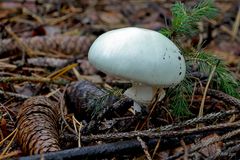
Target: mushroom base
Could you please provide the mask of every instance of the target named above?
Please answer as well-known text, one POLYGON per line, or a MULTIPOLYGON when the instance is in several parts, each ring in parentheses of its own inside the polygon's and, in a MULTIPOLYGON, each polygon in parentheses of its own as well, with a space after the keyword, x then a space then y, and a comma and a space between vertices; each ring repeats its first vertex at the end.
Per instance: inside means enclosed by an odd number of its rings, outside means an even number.
MULTIPOLYGON (((151 102, 154 96, 159 88, 154 87, 145 85, 138 85, 134 84, 132 87, 127 89, 123 94, 132 99, 136 102, 143 105, 148 106, 151 102)), ((165 92, 163 88, 160 88, 159 97, 158 101, 160 101, 164 98, 165 94, 165 92)), ((138 111, 140 106, 138 105, 133 105, 137 107, 135 108, 133 109, 137 111, 138 111)))

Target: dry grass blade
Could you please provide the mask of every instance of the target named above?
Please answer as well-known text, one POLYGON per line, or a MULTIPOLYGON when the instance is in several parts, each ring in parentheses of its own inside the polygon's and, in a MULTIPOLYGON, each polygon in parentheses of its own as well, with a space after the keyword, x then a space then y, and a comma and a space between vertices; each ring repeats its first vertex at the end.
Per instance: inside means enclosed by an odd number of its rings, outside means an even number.
POLYGON ((10 137, 16 133, 17 131, 17 129, 16 129, 4 139, 0 142, 0 146, 10 137))
POLYGON ((18 151, 13 151, 6 154, 2 156, 0 156, 0 158, 1 160, 4 159, 8 159, 12 157, 18 156, 21 152, 22 151, 16 150, 18 151))
POLYGON ((18 133, 18 129, 16 129, 11 133, 15 133, 14 134, 11 140, 7 146, 3 151, 0 156, 2 156, 6 153, 8 153, 6 152, 10 149, 10 145, 11 146, 13 142, 16 137, 16 136, 18 133))
POLYGON ((200 107, 198 117, 202 117, 203 115, 204 105, 207 93, 207 91, 209 87, 210 83, 212 79, 217 66, 218 65, 215 65, 212 70, 208 79, 206 86, 204 90, 204 92, 200 107))
POLYGON ((74 64, 69 65, 51 74, 46 78, 48 78, 55 79, 59 77, 68 71, 72 69, 78 65, 79 64, 74 63, 74 64))
POLYGON ((232 40, 234 40, 237 36, 239 30, 240 20, 240 6, 238 9, 238 12, 236 16, 236 19, 233 26, 232 33, 233 31, 232 36, 232 40))

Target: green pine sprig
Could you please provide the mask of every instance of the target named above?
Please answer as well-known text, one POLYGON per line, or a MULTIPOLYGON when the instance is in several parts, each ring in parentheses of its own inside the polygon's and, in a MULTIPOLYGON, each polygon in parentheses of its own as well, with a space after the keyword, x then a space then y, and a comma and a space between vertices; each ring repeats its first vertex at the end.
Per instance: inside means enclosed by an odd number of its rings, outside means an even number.
POLYGON ((218 11, 216 7, 214 7, 214 4, 212 0, 203 0, 198 4, 191 8, 187 8, 183 3, 179 2, 178 2, 172 6, 171 10, 172 14, 172 24, 171 28, 165 28, 160 31, 160 32, 168 37, 177 36, 191 36, 197 33, 198 29, 197 28, 197 23, 203 20, 204 17, 211 19, 215 17, 218 13, 218 11))
POLYGON ((90 108, 92 113, 91 117, 93 118, 97 116, 102 110, 106 109, 106 105, 111 105, 111 103, 110 103, 113 98, 114 100, 114 97, 120 97, 122 94, 122 89, 114 88, 110 89, 110 88, 107 89, 102 91, 105 92, 105 93, 100 96, 98 96, 94 95, 90 98, 93 99, 90 104, 91 108, 90 108))
POLYGON ((192 80, 189 78, 185 78, 182 82, 175 87, 171 88, 167 91, 167 95, 170 97, 171 111, 174 115, 176 115, 180 117, 183 117, 191 115, 191 113, 188 107, 189 106, 188 101, 188 97, 190 97, 192 93, 193 87, 194 86, 188 84, 192 84, 192 80))
POLYGON ((237 88, 240 87, 239 84, 236 79, 233 75, 227 68, 223 61, 214 56, 203 51, 202 51, 198 53, 196 57, 198 59, 199 71, 208 74, 210 74, 212 68, 217 62, 218 64, 215 71, 215 75, 213 78, 211 87, 222 91, 228 94, 237 98, 240 98, 240 94, 238 93, 237 88))
POLYGON ((187 71, 185 79, 179 84, 175 87, 174 88, 170 88, 167 94, 170 100, 171 111, 175 116, 182 117, 191 115, 191 113, 188 108, 189 104, 187 100, 192 95, 194 82, 198 83, 197 77, 192 77, 190 73, 190 66, 194 66, 197 67, 197 72, 205 74, 209 76, 214 66, 216 66, 216 69, 214 75, 212 79, 209 87, 218 90, 222 91, 234 97, 239 98, 240 98, 240 94, 237 90, 237 88, 240 88, 240 84, 229 70, 228 70, 226 65, 219 59, 211 54, 208 53, 203 51, 198 51, 200 52, 192 53, 188 53, 189 57, 185 58, 187 59, 187 71))
MULTIPOLYGON (((197 66, 198 71, 209 76, 214 66, 216 66, 215 73, 212 79, 209 87, 215 89, 220 90, 228 94, 237 98, 240 98, 240 94, 236 89, 240 87, 239 83, 240 84, 227 68, 224 63, 214 56, 203 51, 204 50, 196 52, 194 48, 191 51, 187 50, 181 46, 181 42, 177 44, 181 50, 186 60, 187 69, 187 73, 185 79, 179 84, 175 87, 168 90, 167 94, 169 98, 170 102, 171 110, 174 115, 180 117, 191 115, 191 113, 189 110, 189 104, 188 100, 191 96, 193 92, 193 84, 197 82, 198 77, 191 77, 189 73, 191 72, 191 66, 197 66)), ((173 17, 172 20, 172 26, 169 28, 163 28, 160 32, 174 41, 178 43, 178 37, 190 37, 198 33, 197 24, 205 18, 214 18, 218 13, 218 11, 214 4, 212 0, 203 0, 192 8, 188 8, 183 4, 179 2, 173 5, 171 9, 173 17)))

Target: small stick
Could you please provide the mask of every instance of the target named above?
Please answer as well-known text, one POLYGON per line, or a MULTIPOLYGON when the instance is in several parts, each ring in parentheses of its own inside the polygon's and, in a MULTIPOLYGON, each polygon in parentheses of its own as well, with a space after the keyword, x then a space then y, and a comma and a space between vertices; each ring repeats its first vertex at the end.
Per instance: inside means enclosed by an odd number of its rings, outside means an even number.
POLYGON ((157 143, 155 147, 152 155, 152 159, 154 159, 154 157, 157 152, 157 149, 158 151, 160 144, 161 140, 160 138, 157 142, 157 143))
POLYGON ((22 99, 26 99, 30 97, 30 96, 19 94, 11 92, 4 91, 0 90, 0 94, 14 97, 22 99))
POLYGON ((77 132, 73 129, 72 128, 65 119, 64 115, 64 111, 65 103, 64 96, 66 92, 68 85, 66 85, 62 94, 60 98, 60 108, 61 118, 63 122, 67 127, 69 130, 70 131, 74 134, 77 135, 77 132))
POLYGON ((152 160, 152 159, 149 153, 148 148, 145 142, 139 137, 137 137, 137 139, 140 143, 145 155, 147 159, 148 160, 152 160))
POLYGON ((164 90, 160 89, 157 89, 155 94, 151 102, 148 107, 150 110, 149 114, 148 115, 144 120, 144 121, 140 127, 139 129, 142 130, 146 124, 147 125, 149 122, 149 120, 151 116, 157 105, 158 101, 160 97, 159 98, 160 94, 159 93, 164 90))
POLYGON ((229 115, 235 114, 239 112, 238 110, 231 110, 227 111, 223 111, 215 113, 211 113, 206 115, 202 117, 197 117, 192 119, 186 120, 188 121, 178 123, 165 126, 164 126, 157 128, 150 129, 150 131, 163 131, 174 130, 176 129, 185 127, 190 125, 194 125, 198 123, 208 122, 209 121, 225 117, 229 115))
POLYGON ((188 152, 188 148, 183 140, 180 141, 180 142, 183 147, 184 151, 183 159, 186 160, 188 160, 189 153, 188 152))

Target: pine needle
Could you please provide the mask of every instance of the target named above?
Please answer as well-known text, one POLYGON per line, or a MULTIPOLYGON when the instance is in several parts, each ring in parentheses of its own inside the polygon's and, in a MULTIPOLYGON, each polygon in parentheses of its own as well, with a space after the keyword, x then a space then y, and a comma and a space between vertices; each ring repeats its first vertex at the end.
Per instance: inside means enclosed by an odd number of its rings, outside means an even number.
POLYGON ((0 156, 3 156, 8 150, 12 144, 14 139, 15 139, 16 135, 17 135, 18 129, 16 128, 15 130, 2 141, 0 143, 1 144, 5 141, 10 137, 13 135, 13 136, 6 148, 3 150, 0 156))

